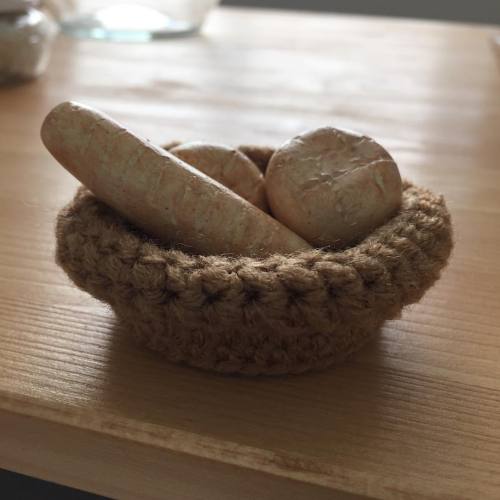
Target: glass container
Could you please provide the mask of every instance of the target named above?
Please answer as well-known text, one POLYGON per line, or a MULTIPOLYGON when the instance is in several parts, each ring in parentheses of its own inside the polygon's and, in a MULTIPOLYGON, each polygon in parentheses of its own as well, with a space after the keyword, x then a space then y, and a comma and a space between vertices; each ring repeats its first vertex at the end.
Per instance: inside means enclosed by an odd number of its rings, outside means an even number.
POLYGON ((133 2, 128 2, 121 0, 51 0, 59 4, 59 9, 62 13, 61 20, 63 31, 73 36, 121 41, 148 41, 152 39, 165 38, 193 33, 199 30, 210 10, 218 4, 218 0, 144 0, 133 2))
POLYGON ((0 84, 28 80, 37 77, 47 68, 53 40, 57 32, 57 27, 54 21, 47 15, 37 8, 39 2, 26 0, 1 0, 0 5, 0 84))

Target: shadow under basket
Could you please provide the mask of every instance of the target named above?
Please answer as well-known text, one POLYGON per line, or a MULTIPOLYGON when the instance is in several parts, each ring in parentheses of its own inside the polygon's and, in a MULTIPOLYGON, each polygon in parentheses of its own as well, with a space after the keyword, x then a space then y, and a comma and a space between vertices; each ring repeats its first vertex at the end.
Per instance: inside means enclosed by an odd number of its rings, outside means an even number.
POLYGON ((264 258, 194 255, 161 246, 133 227, 114 211, 81 187, 74 199, 59 215, 57 223, 57 261, 77 286, 110 305, 119 319, 148 347, 164 354, 168 360, 218 372, 250 375, 299 373, 323 368, 343 360, 373 337, 385 321, 399 316, 403 306, 418 301, 439 276, 448 259, 452 246, 452 231, 450 217, 442 198, 405 181, 401 209, 395 216, 354 247, 341 251, 314 250, 291 255, 274 255, 264 258))

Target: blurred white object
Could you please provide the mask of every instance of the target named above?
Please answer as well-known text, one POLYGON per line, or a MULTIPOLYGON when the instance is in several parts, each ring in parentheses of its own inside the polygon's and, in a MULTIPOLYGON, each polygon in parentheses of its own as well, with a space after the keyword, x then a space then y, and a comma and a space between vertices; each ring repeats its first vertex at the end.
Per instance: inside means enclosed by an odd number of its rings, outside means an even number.
POLYGON ((87 37, 120 41, 147 41, 158 38, 165 38, 197 32, 200 28, 209 12, 218 4, 220 0, 141 0, 137 1, 111 0, 47 0, 47 4, 54 4, 64 32, 77 37, 87 37))
POLYGON ((57 32, 57 26, 49 16, 37 8, 39 3, 37 0, 0 0, 0 83, 7 83, 32 79, 38 76, 47 68, 53 40, 57 32))

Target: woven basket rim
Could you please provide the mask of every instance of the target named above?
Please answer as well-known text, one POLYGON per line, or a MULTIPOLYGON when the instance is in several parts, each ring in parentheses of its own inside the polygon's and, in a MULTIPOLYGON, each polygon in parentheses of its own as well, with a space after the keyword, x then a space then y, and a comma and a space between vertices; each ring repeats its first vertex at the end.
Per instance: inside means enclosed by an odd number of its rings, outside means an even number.
MULTIPOLYGON (((342 259, 351 255, 353 250, 359 250, 364 251, 367 247, 377 243, 379 239, 392 230, 409 211, 422 212, 422 207, 408 202, 408 194, 413 195, 417 192, 434 206, 432 208, 441 207, 440 214, 448 224, 452 221, 446 208, 443 195, 434 195, 428 189, 418 187, 408 180, 403 180, 403 201, 401 207, 396 214, 356 244, 348 247, 339 249, 317 248, 285 254, 271 254, 267 256, 242 256, 229 254, 204 255, 186 251, 174 244, 170 247, 147 235, 141 230, 136 228, 112 209, 99 200, 84 185, 78 188, 73 199, 66 207, 62 209, 58 217, 58 226, 62 219, 73 218, 81 207, 82 202, 94 201, 93 209, 97 208, 96 217, 105 216, 108 223, 112 224, 115 230, 113 236, 119 238, 125 235, 135 241, 138 245, 142 245, 141 254, 143 258, 165 259, 169 263, 171 255, 181 254, 190 259, 202 259, 208 263, 213 259, 227 263, 242 262, 258 264, 274 261, 276 257, 294 259, 306 258, 312 255, 334 255, 342 259)), ((56 234, 60 234, 59 227, 56 227, 56 234)), ((449 229, 451 237, 451 225, 449 229)))

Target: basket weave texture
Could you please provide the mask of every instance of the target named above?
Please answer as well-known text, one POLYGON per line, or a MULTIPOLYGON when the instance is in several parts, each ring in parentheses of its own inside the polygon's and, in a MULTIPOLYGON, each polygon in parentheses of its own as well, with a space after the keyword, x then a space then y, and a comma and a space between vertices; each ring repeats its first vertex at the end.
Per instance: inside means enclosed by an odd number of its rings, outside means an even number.
POLYGON ((323 368, 343 360, 373 337, 385 321, 399 316, 404 306, 418 301, 429 287, 438 279, 452 249, 452 231, 450 217, 443 198, 405 181, 403 191, 403 202, 399 213, 356 246, 342 251, 315 250, 291 255, 275 255, 263 258, 194 255, 161 246, 133 227, 114 211, 84 188, 80 188, 71 203, 60 212, 57 222, 57 261, 77 286, 110 305, 120 320, 149 348, 163 353, 168 360, 218 372, 252 375, 297 373, 323 368))

